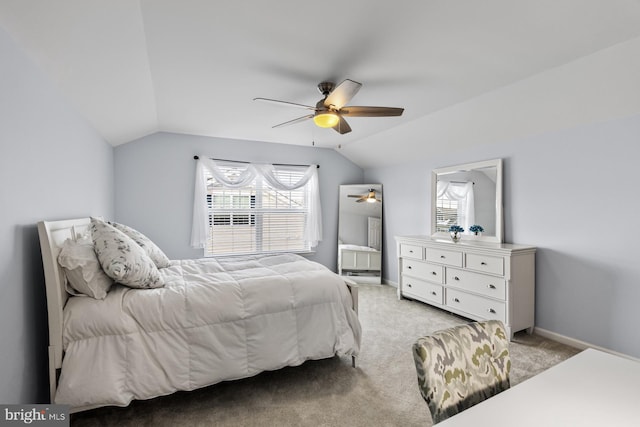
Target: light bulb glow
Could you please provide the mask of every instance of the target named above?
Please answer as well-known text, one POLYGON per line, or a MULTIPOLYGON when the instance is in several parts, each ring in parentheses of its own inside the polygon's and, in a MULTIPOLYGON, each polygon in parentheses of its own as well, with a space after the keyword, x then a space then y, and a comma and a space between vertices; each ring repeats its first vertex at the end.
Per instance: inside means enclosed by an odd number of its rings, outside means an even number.
POLYGON ((313 120, 316 125, 323 128, 331 128, 337 125, 339 121, 338 115, 332 112, 327 112, 325 113, 320 113, 314 116, 313 120))

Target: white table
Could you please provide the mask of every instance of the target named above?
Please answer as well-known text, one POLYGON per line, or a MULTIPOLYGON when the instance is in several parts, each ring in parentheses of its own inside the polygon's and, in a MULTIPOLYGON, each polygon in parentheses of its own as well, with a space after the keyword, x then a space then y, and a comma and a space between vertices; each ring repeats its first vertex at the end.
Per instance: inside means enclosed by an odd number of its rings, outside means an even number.
POLYGON ((632 360, 591 349, 587 349, 549 369, 489 399, 438 424, 437 427, 462 426, 516 426, 520 427, 529 426, 541 427, 556 426, 568 427, 605 426, 640 426, 640 363, 632 360))

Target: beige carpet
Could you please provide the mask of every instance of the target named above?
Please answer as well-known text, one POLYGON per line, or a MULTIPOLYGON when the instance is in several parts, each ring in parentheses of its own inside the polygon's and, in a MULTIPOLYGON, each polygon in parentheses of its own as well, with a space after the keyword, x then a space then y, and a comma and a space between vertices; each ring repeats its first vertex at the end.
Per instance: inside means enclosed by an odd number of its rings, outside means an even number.
MULTIPOLYGON (((351 366, 351 357, 346 357, 317 361, 309 361, 300 366, 264 373, 252 378, 219 384, 191 392, 183 392, 146 401, 137 401, 125 408, 102 408, 73 415, 70 423, 75 426, 261 426, 430 426, 431 420, 427 407, 418 390, 411 348, 416 338, 434 331, 467 322, 466 320, 418 302, 407 300, 397 301, 395 288, 377 285, 360 285, 360 317, 363 328, 362 350, 355 370, 351 366)), ((512 362, 511 380, 514 385, 577 353, 576 349, 536 336, 519 333, 511 344, 512 362)))

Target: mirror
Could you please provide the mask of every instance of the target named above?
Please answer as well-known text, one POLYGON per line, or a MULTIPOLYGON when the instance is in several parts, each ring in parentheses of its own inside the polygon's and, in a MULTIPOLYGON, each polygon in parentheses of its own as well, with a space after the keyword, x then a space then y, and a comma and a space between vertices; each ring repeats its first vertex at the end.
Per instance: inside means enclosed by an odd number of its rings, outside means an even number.
POLYGON ((338 274, 348 277, 358 283, 381 283, 382 216, 382 184, 359 184, 357 185, 341 185, 339 193, 338 260, 338 274))
POLYGON ((445 238, 451 240, 450 226, 457 225, 465 229, 461 234, 461 240, 475 240, 496 242, 503 243, 502 172, 502 159, 495 159, 481 162, 471 163, 436 169, 432 171, 431 230, 432 238, 445 238), (480 226, 482 231, 477 232, 475 226, 480 226))

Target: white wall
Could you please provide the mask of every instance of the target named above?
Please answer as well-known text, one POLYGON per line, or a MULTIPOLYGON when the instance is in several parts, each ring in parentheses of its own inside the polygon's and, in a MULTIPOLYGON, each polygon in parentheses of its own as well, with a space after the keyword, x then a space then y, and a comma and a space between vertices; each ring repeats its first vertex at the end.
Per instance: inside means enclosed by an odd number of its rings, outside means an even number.
POLYGON ((507 142, 417 159, 415 163, 392 167, 365 170, 365 180, 383 183, 385 189, 384 238, 384 278, 397 282, 396 250, 394 236, 408 234, 428 234, 430 225, 430 171, 435 168, 494 158, 504 158, 504 187, 505 241, 535 245, 538 249, 536 260, 536 326, 566 336, 640 358, 640 339, 638 309, 640 298, 640 209, 638 160, 640 156, 640 114, 631 117, 541 134, 507 142))
POLYGON ((244 141, 166 133, 157 133, 115 148, 115 219, 140 230, 151 238, 173 259, 203 257, 203 250, 189 248, 191 228, 195 170, 194 154, 224 159, 271 163, 320 164, 319 175, 323 223, 323 240, 316 249, 316 253, 308 258, 320 262, 335 271, 337 260, 337 232, 339 184, 362 183, 363 170, 330 149, 250 141, 244 141))
POLYGON ((0 403, 35 403, 48 401, 47 349, 48 339, 44 277, 36 224, 40 220, 51 220, 100 214, 111 215, 113 203, 113 149, 96 134, 72 109, 53 85, 11 40, 4 30, 0 29, 0 178, 2 190, 0 196, 0 344, 0 403))

